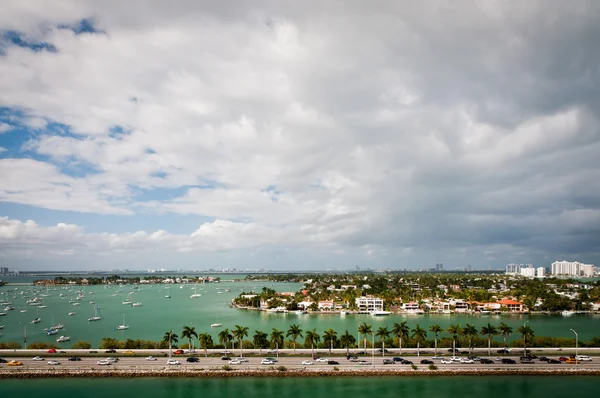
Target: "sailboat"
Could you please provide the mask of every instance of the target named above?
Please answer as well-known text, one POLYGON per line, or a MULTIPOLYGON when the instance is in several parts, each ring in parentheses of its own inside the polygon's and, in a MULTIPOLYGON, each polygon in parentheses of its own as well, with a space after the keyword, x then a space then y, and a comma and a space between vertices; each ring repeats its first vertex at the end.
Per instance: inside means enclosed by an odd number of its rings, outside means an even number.
POLYGON ((121 326, 120 324, 117 328, 117 330, 125 330, 129 329, 129 326, 127 325, 125 325, 125 316, 123 313, 123 322, 121 326))
POLYGON ((171 298, 171 295, 169 293, 169 287, 166 287, 167 291, 167 295, 165 295, 165 298, 171 298))
POLYGON ((39 316, 39 310, 37 310, 37 313, 36 318, 35 318, 30 322, 33 324, 39 323, 41 322, 41 318, 39 316))
POLYGON ((196 290, 196 286, 198 285, 195 285, 194 288, 194 294, 193 294, 189 297, 193 299, 196 298, 201 297, 201 294, 197 293, 196 290))
POLYGON ((88 321, 98 321, 102 319, 100 314, 99 312, 99 308, 100 307, 96 306, 94 308, 94 314, 92 317, 88 318, 88 321))

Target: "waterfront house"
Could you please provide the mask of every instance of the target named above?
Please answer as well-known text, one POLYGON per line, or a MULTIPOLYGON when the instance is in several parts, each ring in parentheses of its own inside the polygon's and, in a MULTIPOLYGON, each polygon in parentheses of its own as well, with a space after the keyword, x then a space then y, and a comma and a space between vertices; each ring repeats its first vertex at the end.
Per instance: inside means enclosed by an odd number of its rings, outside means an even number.
POLYGON ((355 299, 355 304, 359 312, 383 311, 384 303, 383 299, 375 297, 369 297, 359 297, 355 299))
POLYGON ((319 300, 318 305, 319 310, 324 311, 332 311, 334 308, 335 307, 335 303, 332 301, 320 301, 319 300))
POLYGON ((523 312, 524 310, 524 305, 521 303, 515 300, 509 299, 502 299, 497 302, 501 307, 502 309, 506 309, 511 312, 523 312))

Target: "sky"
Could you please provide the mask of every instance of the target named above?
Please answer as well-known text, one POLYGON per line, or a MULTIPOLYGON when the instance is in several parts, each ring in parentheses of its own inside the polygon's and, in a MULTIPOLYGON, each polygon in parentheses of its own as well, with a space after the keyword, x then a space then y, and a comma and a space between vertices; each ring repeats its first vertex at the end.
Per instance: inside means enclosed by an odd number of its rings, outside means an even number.
POLYGON ((235 1, 130 1, 0 0, 0 265, 19 270, 164 269, 329 269, 368 268, 423 269, 443 262, 446 267, 498 268, 513 262, 547 266, 556 259, 600 264, 600 2, 594 1, 235 1))

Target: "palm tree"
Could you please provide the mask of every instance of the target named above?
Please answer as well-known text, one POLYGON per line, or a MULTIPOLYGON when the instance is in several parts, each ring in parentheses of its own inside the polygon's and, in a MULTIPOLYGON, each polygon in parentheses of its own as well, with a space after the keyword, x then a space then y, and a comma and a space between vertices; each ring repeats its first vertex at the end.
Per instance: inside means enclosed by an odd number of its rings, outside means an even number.
POLYGON ((438 334, 444 331, 443 330, 438 324, 434 324, 429 327, 429 331, 433 333, 434 333, 435 355, 437 356, 438 351, 437 348, 438 334))
POLYGON ((183 338, 187 338, 188 340, 188 350, 191 356, 192 350, 192 344, 191 342, 193 338, 197 338, 198 336, 197 332, 195 331, 195 327, 184 326, 181 337, 183 338))
POLYGON ((349 349, 350 345, 354 344, 356 341, 352 334, 349 333, 347 329, 346 330, 344 334, 340 336, 340 344, 345 347, 346 347, 347 352, 347 356, 349 356, 349 349))
POLYGON ((472 342, 473 338, 477 336, 478 334, 477 330, 474 325, 470 324, 465 324, 467 325, 463 328, 462 333, 464 336, 468 338, 469 344, 469 352, 471 356, 472 354, 472 342))
POLYGON ((262 349, 268 346, 268 335, 265 333, 261 331, 255 330, 255 333, 253 337, 253 343, 255 347, 259 347, 260 351, 260 355, 262 355, 262 349))
POLYGON ((320 336, 316 331, 314 328, 311 332, 310 330, 306 332, 305 341, 304 345, 310 345, 311 347, 311 351, 313 359, 314 357, 314 345, 318 343, 320 340, 320 336))
POLYGON ((399 324, 397 323, 393 323, 392 334, 399 339, 399 346, 400 354, 402 354, 402 343, 403 339, 408 338, 408 334, 410 330, 408 326, 406 321, 404 321, 399 324))
POLYGON ((366 353, 366 348, 367 334, 371 334, 372 332, 372 330, 371 325, 364 323, 362 323, 358 328, 359 333, 363 335, 364 341, 364 349, 366 353))
POLYGON ((427 336, 427 334, 426 330, 422 328, 417 324, 413 330, 412 331, 412 337, 416 339, 417 341, 417 356, 420 356, 420 344, 421 340, 424 340, 427 336))
POLYGON ((487 325, 482 327, 480 333, 483 335, 487 335, 488 337, 488 356, 491 356, 491 341, 492 337, 498 334, 498 331, 495 326, 494 326, 489 323, 487 325))
POLYGON ((162 341, 169 344, 169 357, 173 356, 172 355, 172 344, 175 343, 175 345, 178 341, 178 337, 177 334, 173 333, 173 330, 171 330, 167 332, 166 331, 162 341))
POLYGON ((504 343, 504 352, 506 355, 507 343, 507 338, 511 336, 513 332, 513 328, 503 322, 500 323, 499 329, 500 333, 503 337, 504 343))
POLYGON ((286 336, 287 337, 291 336, 294 346, 294 355, 296 352, 296 341, 298 337, 303 337, 302 332, 299 325, 293 324, 292 324, 288 330, 286 336))
POLYGON ((273 328, 270 337, 270 341, 271 343, 276 345, 277 353, 278 353, 279 346, 283 346, 284 332, 275 328, 273 328))
POLYGON ((531 327, 527 325, 523 325, 517 329, 517 332, 520 333, 523 339, 524 347, 523 355, 527 355, 527 339, 533 339, 534 335, 534 331, 531 327))
POLYGON ((456 342, 456 340, 461 332, 461 326, 462 325, 458 324, 453 325, 451 324, 449 328, 447 330, 448 333, 452 334, 453 340, 453 356, 455 356, 456 342))
POLYGON ((223 344, 225 348, 225 351, 227 351, 227 346, 229 342, 233 339, 233 337, 230 333, 228 329, 226 328, 227 329, 223 329, 218 335, 220 344, 223 344))
POLYGON ((390 337, 390 332, 387 327, 379 327, 375 335, 381 339, 382 343, 382 356, 385 356, 385 339, 390 337))
POLYGON ((199 342, 200 346, 204 349, 205 355, 206 358, 207 356, 207 348, 210 344, 211 347, 213 345, 213 341, 211 335, 208 333, 201 333, 198 337, 199 342))
POLYGON ((330 355, 333 347, 333 345, 337 340, 337 332, 331 328, 323 332, 323 340, 325 344, 329 343, 330 344, 329 353, 330 355))
POLYGON ((232 332, 232 336, 238 340, 240 351, 240 357, 243 357, 242 349, 243 347, 243 338, 248 336, 248 332, 249 328, 244 326, 236 325, 235 324, 235 328, 232 332))

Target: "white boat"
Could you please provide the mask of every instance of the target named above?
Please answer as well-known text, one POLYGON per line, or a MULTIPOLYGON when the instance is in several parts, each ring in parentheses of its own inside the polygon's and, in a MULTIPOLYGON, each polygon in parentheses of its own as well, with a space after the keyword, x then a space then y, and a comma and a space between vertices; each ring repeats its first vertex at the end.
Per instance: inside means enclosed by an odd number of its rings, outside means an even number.
POLYGON ((94 314, 92 317, 88 318, 88 321, 98 321, 102 319, 100 314, 99 311, 99 307, 97 306, 95 306, 94 310, 94 314))
POLYGON ((54 329, 50 329, 48 330, 47 331, 47 335, 54 335, 58 333, 58 331, 54 329))
POLYGON ((8 314, 5 312, 0 312, 0 316, 5 316, 8 314))
POLYGON ((36 324, 41 322, 41 318, 37 317, 30 322, 32 324, 36 324))
POLYGON ((4 325, 0 325, 0 329, 3 329, 4 327, 4 325))
POLYGON ((117 328, 117 330, 125 330, 129 329, 129 326, 127 325, 125 325, 125 316, 123 313, 123 322, 121 326, 120 324, 117 328))
POLYGON ((344 316, 348 313, 346 311, 340 311, 340 316, 344 316))
POLYGON ((391 312, 390 311, 386 311, 380 310, 378 311, 371 311, 371 315, 376 316, 387 316, 391 314, 391 312))
POLYGON ((133 302, 132 307, 141 307, 142 305, 142 303, 140 302, 135 302, 137 303, 134 303, 133 302))
POLYGON ((576 313, 575 311, 565 310, 561 312, 561 315, 565 317, 569 317, 575 314, 576 313))
POLYGON ((480 314, 483 315, 488 315, 492 312, 488 310, 480 310, 480 314))
POLYGON ((27 309, 24 309, 19 311, 22 313, 24 313, 28 312, 27 309))
POLYGON ((68 315, 70 316, 75 315, 75 312, 69 312, 68 315))
POLYGON ((68 336, 63 336, 65 335, 61 336, 56 340, 56 341, 60 343, 61 342, 65 342, 70 340, 70 337, 68 336))
POLYGON ((171 296, 169 293, 169 287, 166 287, 167 291, 167 295, 166 293, 165 298, 169 298, 170 300, 171 296))
POLYGON ((37 308, 46 308, 49 306, 43 305, 41 305, 37 308))
POLYGON ((189 297, 193 299, 196 298, 201 297, 201 294, 197 293, 196 290, 196 284, 194 287, 194 294, 193 294, 189 297))
POLYGON ((219 323, 213 323, 212 325, 211 323, 211 328, 217 327, 221 327, 223 325, 219 323))

